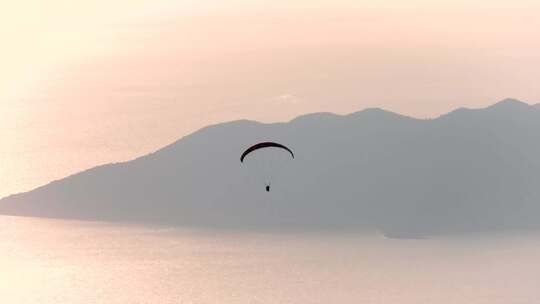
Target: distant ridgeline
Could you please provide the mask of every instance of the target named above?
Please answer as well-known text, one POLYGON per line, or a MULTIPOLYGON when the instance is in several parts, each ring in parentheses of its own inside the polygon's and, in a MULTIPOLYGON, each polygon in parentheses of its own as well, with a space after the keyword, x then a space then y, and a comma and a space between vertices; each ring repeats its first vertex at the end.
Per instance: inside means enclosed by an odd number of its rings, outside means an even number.
POLYGON ((535 230, 540 228, 540 105, 533 106, 514 100, 505 100, 485 109, 459 109, 435 119, 420 120, 376 109, 369 109, 345 116, 323 113, 301 116, 287 123, 263 124, 251 121, 238 121, 206 127, 156 152, 129 162, 100 166, 49 184, 32 191, 7 197, 0 201, 0 213, 12 215, 168 224, 229 229, 279 229, 379 231, 394 237, 414 237, 444 234, 458 234, 521 230, 535 230), (295 158, 279 178, 272 182, 272 192, 265 194, 264 187, 247 174, 238 160, 241 152, 252 143, 268 140, 284 143, 295 151, 295 158))

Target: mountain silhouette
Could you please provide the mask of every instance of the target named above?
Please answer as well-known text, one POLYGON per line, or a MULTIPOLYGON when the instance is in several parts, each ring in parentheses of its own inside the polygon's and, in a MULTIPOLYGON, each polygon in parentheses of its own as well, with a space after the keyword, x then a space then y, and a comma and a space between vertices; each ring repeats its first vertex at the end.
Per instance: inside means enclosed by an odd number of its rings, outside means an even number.
POLYGON ((507 99, 484 109, 459 109, 434 119, 419 120, 378 109, 368 109, 347 115, 324 113, 303 115, 287 123, 264 124, 245 120, 226 123, 206 127, 156 152, 128 162, 100 166, 51 183, 29 192, 13 195, 0 200, 0 213, 13 215, 111 221, 120 221, 231 229, 288 229, 325 230, 342 229, 358 231, 378 230, 392 237, 417 237, 446 234, 486 233, 519 230, 537 230, 540 226, 540 108, 512 99, 507 99), (272 192, 266 193, 263 184, 256 183, 239 161, 242 151, 251 144, 268 140, 283 143, 295 151, 295 159, 286 165, 278 180, 272 180, 272 192))

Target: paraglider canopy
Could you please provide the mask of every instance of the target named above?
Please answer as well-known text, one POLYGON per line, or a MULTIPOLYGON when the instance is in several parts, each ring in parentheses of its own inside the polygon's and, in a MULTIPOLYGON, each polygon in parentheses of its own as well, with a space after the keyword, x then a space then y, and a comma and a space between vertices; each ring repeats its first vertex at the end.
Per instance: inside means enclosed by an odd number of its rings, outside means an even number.
POLYGON ((283 149, 287 151, 291 154, 292 158, 294 158, 294 154, 291 149, 281 144, 273 142, 261 142, 250 147, 246 150, 245 150, 241 156, 240 161, 243 162, 245 157, 254 151, 265 148, 273 147, 283 149))

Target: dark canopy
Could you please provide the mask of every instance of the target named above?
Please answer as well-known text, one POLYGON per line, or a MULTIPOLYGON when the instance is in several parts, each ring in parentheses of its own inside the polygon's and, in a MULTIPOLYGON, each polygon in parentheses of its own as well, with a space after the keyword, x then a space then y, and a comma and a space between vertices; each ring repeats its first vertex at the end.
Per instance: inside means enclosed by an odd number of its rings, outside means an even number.
POLYGON ((244 158, 249 154, 254 151, 259 149, 271 147, 280 148, 285 150, 289 152, 294 159, 294 153, 287 147, 281 144, 273 142, 261 142, 250 147, 246 150, 245 150, 241 156, 240 161, 243 162, 244 158))

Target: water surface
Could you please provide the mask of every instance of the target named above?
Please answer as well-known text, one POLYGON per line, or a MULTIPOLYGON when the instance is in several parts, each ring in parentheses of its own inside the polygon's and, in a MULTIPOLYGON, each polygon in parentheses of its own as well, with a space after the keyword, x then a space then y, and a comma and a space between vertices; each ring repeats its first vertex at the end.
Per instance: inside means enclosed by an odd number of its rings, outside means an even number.
POLYGON ((430 240, 394 240, 375 235, 333 235, 226 233, 175 228, 116 225, 103 223, 10 217, 0 217, 0 303, 241 303, 412 303, 466 303, 470 304, 539 303, 538 281, 540 270, 540 238, 533 236, 502 236, 434 239, 430 240))

